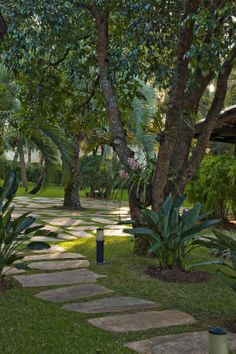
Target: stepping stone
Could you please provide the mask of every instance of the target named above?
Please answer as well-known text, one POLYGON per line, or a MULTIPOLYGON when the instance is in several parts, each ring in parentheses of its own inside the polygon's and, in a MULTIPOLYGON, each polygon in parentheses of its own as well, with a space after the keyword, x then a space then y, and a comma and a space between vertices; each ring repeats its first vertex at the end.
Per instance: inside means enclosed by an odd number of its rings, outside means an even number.
MULTIPOLYGON (((44 221, 49 223, 53 225, 66 227, 67 226, 75 226, 83 224, 87 224, 87 222, 83 220, 78 220, 68 219, 60 219, 62 218, 54 219, 56 218, 51 219, 47 219, 43 218, 44 221)), ((91 223, 93 224, 92 221, 91 223)))
POLYGON ((73 227, 74 228, 70 227, 66 229, 71 232, 72 231, 78 231, 76 230, 81 231, 87 230, 85 231, 91 231, 89 230, 93 231, 97 229, 97 226, 93 226, 87 225, 89 226, 83 225, 85 226, 80 226, 75 228, 73 227))
MULTIPOLYGON (((152 354, 161 354, 166 353, 171 354, 175 354, 179 353, 184 354, 208 354, 208 332, 193 332, 191 333, 186 333, 178 335, 170 335, 155 337, 145 340, 127 343, 126 342, 125 346, 139 353, 152 354)), ((228 339, 230 351, 234 351, 236 348, 236 334, 228 333, 228 339)))
POLYGON ((52 260, 59 259, 57 260, 64 259, 85 259, 86 257, 78 253, 66 252, 63 253, 52 254, 48 254, 30 255, 24 257, 24 261, 31 261, 48 260, 52 260))
POLYGON ((45 300, 55 302, 61 302, 90 297, 94 296, 101 295, 113 292, 113 290, 108 289, 102 286, 95 284, 80 284, 82 285, 77 285, 73 286, 54 289, 41 292, 40 293, 36 295, 36 297, 45 300))
POLYGON ((65 249, 62 247, 58 245, 53 244, 55 245, 50 245, 50 248, 49 249, 39 250, 33 250, 32 252, 37 254, 40 253, 46 253, 61 252, 59 253, 65 252, 65 249))
POLYGON ((3 272, 3 274, 10 275, 20 274, 25 272, 25 270, 23 269, 18 269, 14 267, 4 267, 3 272))
POLYGON ((66 234, 62 235, 58 235, 57 238, 63 240, 68 240, 68 241, 72 240, 76 240, 77 238, 75 236, 69 235, 64 235, 66 234))
POLYGON ((97 218, 92 218, 92 220, 98 223, 105 224, 116 224, 116 221, 110 220, 112 219, 97 218))
POLYGON ((88 320, 88 322, 101 329, 111 332, 124 333, 134 331, 168 327, 172 326, 183 325, 195 324, 197 321, 190 315, 186 313, 176 310, 167 310, 163 311, 159 311, 139 312, 132 314, 127 314, 97 318, 88 320))
POLYGON ((34 236, 30 239, 30 241, 49 242, 61 242, 64 241, 57 238, 53 237, 41 236, 34 236))
MULTIPOLYGON (((132 235, 125 233, 121 230, 117 229, 118 230, 110 229, 105 229, 104 231, 104 235, 109 237, 110 235, 110 237, 113 236, 123 236, 127 237, 126 236, 130 237, 131 236, 132 238, 132 235)), ((95 233, 95 231, 93 231, 91 232, 95 233)))
POLYGON ((31 269, 50 270, 63 270, 70 269, 85 268, 89 266, 89 262, 86 260, 57 260, 55 261, 49 261, 33 262, 28 264, 28 265, 31 269))
POLYGON ((74 284, 87 283, 91 283, 96 282, 97 279, 107 277, 104 275, 97 274, 86 269, 74 269, 76 270, 71 270, 59 272, 44 273, 28 275, 21 275, 15 276, 15 279, 21 283, 23 287, 37 287, 46 286, 63 285, 74 284))
POLYGON ((136 298, 130 297, 110 297, 83 303, 77 303, 65 305, 64 308, 70 311, 85 313, 94 313, 117 312, 121 312, 133 310, 138 310, 150 308, 156 308, 160 305, 154 302, 136 298))
POLYGON ((68 233, 70 233, 70 235, 77 237, 75 238, 79 237, 90 238, 94 236, 90 234, 83 231, 77 230, 79 231, 74 231, 68 230, 68 233))

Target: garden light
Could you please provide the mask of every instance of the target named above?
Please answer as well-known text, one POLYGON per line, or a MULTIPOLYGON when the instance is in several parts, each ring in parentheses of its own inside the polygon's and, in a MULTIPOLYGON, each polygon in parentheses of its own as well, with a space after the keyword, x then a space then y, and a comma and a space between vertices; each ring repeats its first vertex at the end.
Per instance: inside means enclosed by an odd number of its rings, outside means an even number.
POLYGON ((100 228, 97 229, 96 240, 96 262, 97 264, 101 264, 105 263, 104 258, 104 229, 100 228))
POLYGON ((227 337, 227 333, 226 329, 218 327, 213 327, 209 328, 209 343, 208 341, 209 347, 209 354, 229 354, 228 343, 227 337))

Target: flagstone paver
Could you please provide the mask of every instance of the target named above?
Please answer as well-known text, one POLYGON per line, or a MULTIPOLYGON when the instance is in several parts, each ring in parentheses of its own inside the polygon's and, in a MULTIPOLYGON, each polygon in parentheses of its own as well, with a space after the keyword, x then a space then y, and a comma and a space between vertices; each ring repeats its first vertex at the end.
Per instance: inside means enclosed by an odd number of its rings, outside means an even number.
POLYGON ((28 265, 31 269, 48 270, 63 270, 70 269, 85 268, 89 266, 89 262, 86 260, 57 260, 55 261, 49 261, 33 262, 28 264, 28 265))
POLYGON ((20 274, 25 272, 25 270, 24 269, 20 269, 13 267, 4 267, 3 272, 3 274, 10 275, 20 274))
POLYGON ((60 239, 54 237, 40 236, 34 236, 29 240, 33 241, 46 242, 61 242, 64 240, 60 239))
MULTIPOLYGON (((127 233, 125 233, 121 230, 117 229, 113 230, 115 229, 104 229, 104 235, 107 236, 128 236, 128 237, 133 236, 127 233)), ((95 233, 94 231, 91 232, 95 233)))
POLYGON ((57 238, 63 240, 69 241, 72 240, 70 241, 75 240, 78 238, 75 236, 70 235, 66 234, 62 234, 64 235, 58 235, 57 238))
POLYGON ((82 285, 77 285, 73 286, 54 289, 41 292, 35 296, 37 297, 44 300, 55 302, 62 302, 89 297, 106 294, 114 292, 111 290, 97 284, 80 284, 82 285))
POLYGON ((97 274, 86 269, 77 269, 73 270, 45 273, 41 273, 29 275, 24 275, 14 276, 15 279, 20 282, 23 287, 38 287, 45 286, 64 285, 75 284, 96 282, 97 279, 107 277, 104 275, 97 274))
POLYGON ((65 249, 59 245, 55 244, 49 246, 51 247, 47 249, 36 250, 32 250, 32 253, 36 254, 41 253, 47 253, 51 254, 49 253, 61 252, 59 253, 65 252, 65 249))
POLYGON ((77 230, 79 231, 74 231, 68 230, 68 233, 72 235, 72 236, 86 238, 90 238, 94 236, 89 233, 84 232, 86 231, 77 230))
POLYGON ((181 325, 186 325, 195 324, 196 320, 190 315, 181 311, 175 310, 166 310, 164 311, 157 311, 141 312, 137 312, 133 314, 126 314, 111 316, 97 318, 88 320, 88 322, 99 328, 103 329, 110 332, 123 333, 142 330, 142 331, 150 329, 167 327, 181 325))
POLYGON ((51 253, 45 254, 28 255, 24 257, 24 261, 31 261, 48 260, 53 260, 58 259, 56 260, 65 259, 86 259, 86 257, 78 253, 68 252, 63 252, 65 253, 61 253, 49 254, 51 253))
MULTIPOLYGON (((75 220, 67 218, 66 219, 64 218, 56 219, 58 218, 47 219, 43 218, 44 221, 49 223, 53 225, 66 227, 67 226, 81 225, 88 224, 86 221, 82 220, 75 220)), ((88 223, 90 224, 94 224, 91 220, 91 222, 88 223)))
POLYGON ((117 221, 112 221, 112 219, 97 218, 92 218, 92 220, 98 223, 105 224, 115 224, 116 222, 117 221))
MULTIPOLYGON (((190 333, 186 333, 177 335, 168 335, 156 337, 145 340, 127 343, 125 346, 139 353, 152 354, 208 354, 208 332, 194 332, 190 333)), ((236 350, 236 334, 229 333, 228 336, 229 347, 231 351, 236 350)))
POLYGON ((152 308, 156 308, 160 305, 154 302, 132 297, 120 297, 116 296, 116 297, 105 298, 92 301, 83 303, 79 303, 67 304, 62 308, 72 311, 84 313, 96 313, 117 312, 121 312, 135 310, 148 309, 152 308))

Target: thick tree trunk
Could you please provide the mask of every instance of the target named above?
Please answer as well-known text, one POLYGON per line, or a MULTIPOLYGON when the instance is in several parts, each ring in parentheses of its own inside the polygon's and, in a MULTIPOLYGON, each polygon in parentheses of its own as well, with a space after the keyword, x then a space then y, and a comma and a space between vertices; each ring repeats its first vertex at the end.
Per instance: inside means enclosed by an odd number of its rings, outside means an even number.
POLYGON ((20 156, 20 167, 21 177, 22 187, 25 188, 26 193, 28 189, 28 184, 27 175, 25 159, 24 155, 24 151, 21 149, 19 154, 20 156))
MULTIPOLYGON (((108 21, 108 12, 101 13, 96 6, 92 6, 90 9, 96 20, 98 34, 97 49, 97 59, 100 78, 100 82, 110 122, 110 131, 112 138, 111 145, 118 156, 122 164, 128 168, 128 159, 134 156, 134 152, 127 146, 125 131, 123 127, 121 119, 115 91, 111 78, 109 75, 109 67, 108 48, 109 44, 108 21)), ((129 202, 131 218, 139 223, 141 219, 140 210, 137 199, 133 193, 129 193, 129 202)), ((141 238, 135 240, 134 249, 134 254, 147 254, 148 243, 141 238)))
MULTIPOLYGON (((133 227, 137 227, 141 225, 142 225, 142 217, 141 215, 139 203, 136 196, 135 190, 133 187, 132 190, 129 190, 129 203, 131 219, 135 221, 136 222, 133 226, 133 227)), ((143 237, 136 237, 134 241, 134 246, 133 251, 135 255, 146 255, 148 251, 149 247, 149 244, 147 240, 143 237)))
POLYGON ((185 9, 182 27, 180 31, 176 65, 175 76, 173 83, 172 89, 170 93, 169 106, 167 113, 163 138, 162 139, 160 145, 153 182, 152 193, 152 206, 153 210, 158 210, 164 199, 168 178, 170 160, 173 152, 176 140, 178 124, 180 117, 183 112, 184 96, 185 91, 188 78, 188 65, 189 61, 185 55, 191 46, 193 38, 193 32, 194 20, 190 24, 186 24, 186 19, 192 16, 197 11, 200 0, 193 1, 187 0, 185 2, 185 9))
POLYGON ((77 134, 79 135, 75 136, 73 147, 73 157, 72 162, 70 168, 70 174, 67 181, 64 184, 64 205, 63 203, 64 208, 67 208, 75 210, 81 210, 85 209, 81 206, 81 204, 79 196, 79 184, 80 168, 79 164, 80 154, 80 146, 82 139, 83 141, 83 135, 81 134, 77 134))

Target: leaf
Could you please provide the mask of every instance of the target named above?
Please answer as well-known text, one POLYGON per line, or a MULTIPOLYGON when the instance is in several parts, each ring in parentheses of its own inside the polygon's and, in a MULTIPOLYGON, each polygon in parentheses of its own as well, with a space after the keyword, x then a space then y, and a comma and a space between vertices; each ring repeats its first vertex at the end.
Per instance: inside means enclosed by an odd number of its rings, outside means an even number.
POLYGON ((210 261, 202 262, 195 264, 189 265, 189 267, 197 267, 201 266, 214 265, 224 265, 226 264, 224 260, 212 260, 210 261))
POLYGON ((143 227, 137 227, 139 228, 128 229, 124 229, 123 232, 137 236, 144 236, 142 235, 148 236, 152 236, 153 238, 154 234, 153 231, 147 228, 143 227))
POLYGON ((221 280, 227 285, 233 289, 235 292, 236 290, 236 278, 234 277, 229 276, 229 275, 222 271, 218 270, 216 272, 217 278, 221 280))

